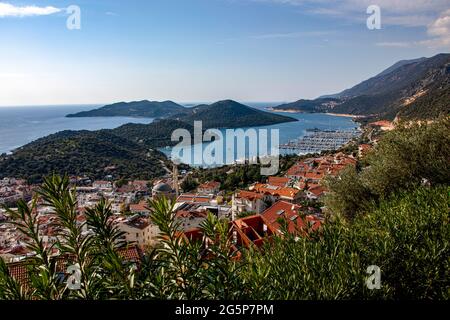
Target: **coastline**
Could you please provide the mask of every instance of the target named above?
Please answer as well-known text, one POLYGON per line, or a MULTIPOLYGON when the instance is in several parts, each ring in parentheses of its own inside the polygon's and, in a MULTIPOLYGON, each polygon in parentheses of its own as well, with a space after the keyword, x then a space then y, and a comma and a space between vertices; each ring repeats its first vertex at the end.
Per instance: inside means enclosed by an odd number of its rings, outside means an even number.
POLYGON ((346 114, 332 113, 328 113, 330 112, 324 114, 340 117, 348 117, 358 119, 358 118, 362 118, 365 116, 359 115, 346 114))
MULTIPOLYGON (((345 114, 336 113, 326 112, 316 112, 318 113, 320 113, 333 116, 342 117, 354 118, 355 119, 361 118, 365 117, 361 115, 345 114)), ((272 112, 287 113, 315 113, 315 112, 306 112, 298 110, 292 109, 290 109, 276 110, 272 108, 268 108, 266 109, 272 112)))
POLYGON ((276 110, 272 108, 267 108, 265 109, 271 112, 288 113, 305 113, 305 112, 298 110, 292 109, 276 110))

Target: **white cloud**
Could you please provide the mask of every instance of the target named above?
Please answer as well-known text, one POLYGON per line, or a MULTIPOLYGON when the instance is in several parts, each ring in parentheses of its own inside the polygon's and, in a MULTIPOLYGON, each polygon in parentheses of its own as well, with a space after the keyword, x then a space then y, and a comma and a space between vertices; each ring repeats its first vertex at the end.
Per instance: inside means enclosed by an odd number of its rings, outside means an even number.
POLYGON ((427 26, 427 33, 431 38, 419 41, 407 42, 381 42, 376 44, 377 46, 388 47, 406 47, 419 46, 431 48, 435 49, 440 48, 445 48, 450 49, 450 9, 443 12, 440 16, 427 26))
POLYGON ((450 48, 450 9, 441 14, 439 18, 438 18, 428 26, 427 33, 433 38, 429 40, 424 41, 423 44, 430 47, 445 47, 450 48))
POLYGON ((396 25, 409 27, 422 26, 426 26, 433 21, 440 12, 450 9, 450 4, 449 0, 342 0, 338 1, 334 0, 249 0, 255 2, 278 3, 278 4, 295 6, 301 8, 303 12, 320 15, 340 16, 359 21, 361 16, 365 17, 367 7, 371 5, 377 5, 381 8, 382 12, 383 23, 390 25, 396 25))
POLYGON ((15 6, 11 4, 3 2, 0 2, 0 18, 7 17, 19 17, 40 16, 49 15, 57 13, 63 11, 60 9, 52 6, 40 7, 32 5, 30 6, 26 6, 18 7, 20 6, 15 6))
POLYGON ((339 0, 247 0, 247 1, 271 3, 293 6, 308 14, 326 16, 360 22, 366 19, 366 10, 369 5, 378 5, 381 9, 382 26, 422 27, 426 33, 428 39, 406 42, 402 41, 384 42, 379 42, 375 44, 376 46, 401 48, 423 46, 431 48, 450 48, 450 0, 339 0))
POLYGON ((428 29, 428 33, 433 36, 437 36, 439 37, 446 36, 450 36, 450 9, 441 14, 441 16, 431 24, 430 25, 428 29))

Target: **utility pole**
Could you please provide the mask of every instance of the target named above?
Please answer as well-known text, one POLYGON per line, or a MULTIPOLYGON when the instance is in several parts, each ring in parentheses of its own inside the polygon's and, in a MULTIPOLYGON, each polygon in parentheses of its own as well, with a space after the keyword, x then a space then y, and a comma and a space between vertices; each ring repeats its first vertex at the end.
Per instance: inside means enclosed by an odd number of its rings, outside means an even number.
POLYGON ((173 179, 174 187, 176 194, 176 198, 180 197, 179 196, 179 191, 178 174, 178 168, 177 164, 174 163, 173 166, 173 179))

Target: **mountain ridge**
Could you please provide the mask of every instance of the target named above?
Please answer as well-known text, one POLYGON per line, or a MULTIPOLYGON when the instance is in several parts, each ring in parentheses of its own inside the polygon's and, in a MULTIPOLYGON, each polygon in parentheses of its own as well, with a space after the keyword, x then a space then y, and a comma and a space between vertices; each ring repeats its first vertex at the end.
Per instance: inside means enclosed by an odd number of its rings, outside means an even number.
POLYGON ((269 125, 286 122, 293 122, 299 120, 289 117, 275 114, 256 109, 237 102, 232 100, 221 100, 209 105, 205 104, 199 105, 190 109, 189 113, 172 117, 172 119, 176 119, 191 124, 195 121, 202 121, 203 127, 206 128, 228 128, 251 127, 269 125))
POLYGON ((444 114, 450 114, 450 54, 442 53, 429 58, 421 58, 410 60, 403 60, 396 63, 379 74, 335 95, 323 96, 317 99, 308 101, 309 108, 305 107, 304 101, 300 100, 294 103, 277 106, 272 110, 284 111, 288 106, 290 110, 297 110, 305 112, 331 112, 341 114, 348 114, 393 120, 398 117, 409 119, 432 119, 444 114), (328 106, 323 104, 324 99, 337 99, 334 104, 328 106))

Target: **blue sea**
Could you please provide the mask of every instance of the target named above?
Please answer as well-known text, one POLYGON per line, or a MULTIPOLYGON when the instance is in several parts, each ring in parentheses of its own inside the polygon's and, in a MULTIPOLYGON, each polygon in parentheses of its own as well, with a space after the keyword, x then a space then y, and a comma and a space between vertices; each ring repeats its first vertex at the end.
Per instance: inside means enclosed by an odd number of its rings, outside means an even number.
MULTIPOLYGON (((220 147, 215 147, 209 142, 204 142, 199 149, 199 144, 189 147, 182 146, 177 146, 173 148, 165 148, 159 149, 170 158, 186 163, 192 166, 213 167, 241 162, 245 159, 255 159, 262 156, 276 155, 278 151, 280 155, 293 154, 307 154, 300 150, 287 150, 275 148, 271 146, 271 135, 274 129, 278 129, 279 141, 279 145, 285 144, 289 142, 303 137, 308 134, 308 130, 314 129, 340 131, 353 131, 359 129, 359 125, 350 117, 337 116, 328 114, 316 113, 280 113, 276 113, 298 119, 298 122, 289 122, 268 126, 254 127, 259 135, 258 129, 267 129, 267 148, 262 151, 259 149, 260 139, 255 143, 259 146, 254 146, 255 142, 245 141, 244 151, 239 153, 237 143, 237 139, 234 139, 234 150, 227 145, 227 140, 226 129, 220 129, 220 136, 216 139, 224 141, 220 147), (227 157, 230 153, 233 155, 231 159, 227 157)), ((260 103, 254 104, 247 103, 247 105, 264 110, 269 105, 260 103)), ((242 128, 246 130, 249 128, 242 128)))
POLYGON ((115 128, 127 123, 142 123, 146 124, 151 123, 154 119, 144 118, 114 117, 71 118, 65 118, 67 114, 90 110, 100 107, 99 105, 71 105, 69 106, 38 106, 16 107, 0 107, 0 153, 8 153, 15 149, 42 137, 64 130, 87 130, 110 129, 115 128))
MULTIPOLYGON (((0 107, 0 153, 8 153, 15 149, 42 137, 64 130, 87 130, 110 129, 115 128, 127 123, 141 123, 146 124, 151 123, 154 119, 146 118, 114 117, 70 118, 64 117, 68 114, 94 109, 100 107, 99 105, 67 105, 65 106, 40 106, 18 107, 0 107)), ((317 128, 323 130, 351 130, 357 128, 357 124, 350 118, 346 117, 341 117, 325 114, 284 113, 278 113, 299 119, 299 122, 292 122, 262 127, 257 127, 270 130, 279 128, 280 144, 286 143, 292 140, 303 136, 307 134, 307 129, 312 129, 317 128)), ((250 106, 261 109, 276 104, 270 103, 246 103, 250 106)), ((184 104, 190 106, 197 105, 194 103, 184 104)), ((164 152, 170 155, 170 148, 164 152)))

